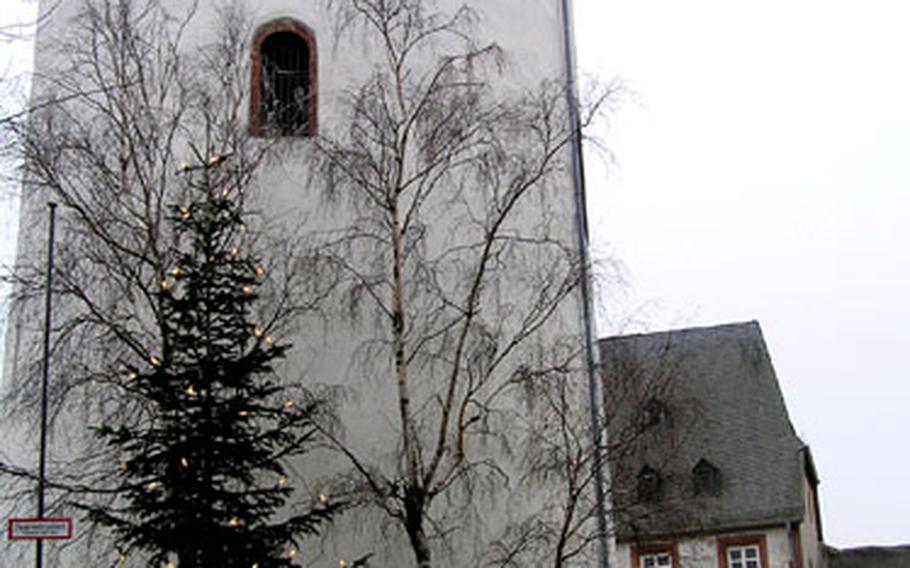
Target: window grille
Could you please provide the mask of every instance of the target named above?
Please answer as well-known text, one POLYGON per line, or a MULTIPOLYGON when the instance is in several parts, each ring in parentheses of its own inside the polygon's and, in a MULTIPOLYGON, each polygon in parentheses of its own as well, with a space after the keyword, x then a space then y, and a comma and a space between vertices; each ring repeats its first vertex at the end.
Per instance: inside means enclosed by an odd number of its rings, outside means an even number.
POLYGON ((310 103, 310 83, 309 76, 310 54, 307 44, 298 34, 291 32, 275 32, 266 37, 261 46, 262 65, 260 90, 261 94, 261 118, 262 128, 265 134, 286 136, 293 135, 305 135, 308 131, 308 107, 310 103))

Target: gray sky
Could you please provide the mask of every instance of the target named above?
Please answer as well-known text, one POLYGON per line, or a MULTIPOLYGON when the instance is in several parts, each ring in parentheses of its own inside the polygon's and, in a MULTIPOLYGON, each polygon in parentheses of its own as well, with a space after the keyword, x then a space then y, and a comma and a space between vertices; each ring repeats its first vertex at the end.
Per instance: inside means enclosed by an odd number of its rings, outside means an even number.
MULTIPOLYGON (((822 481, 821 503, 827 541, 837 546, 910 542, 910 470, 902 428, 910 397, 910 385, 904 383, 910 364, 902 349, 910 349, 910 207, 910 78, 908 71, 910 4, 902 0, 688 0, 575 0, 580 64, 584 72, 605 78, 622 77, 631 93, 602 134, 616 161, 608 167, 589 152, 590 215, 598 250, 623 263, 628 284, 604 297, 601 332, 633 332, 757 319, 761 323, 797 431, 812 447, 822 481)), ((15 71, 28 63, 28 52, 0 42, 0 70, 15 71)), ((28 19, 35 1, 3 0, 0 23, 28 19)), ((5 257, 13 244, 10 223, 1 224, 0 235, 5 257)), ((10 212, 9 200, 0 199, 0 214, 10 212)))
POLYGON ((642 331, 756 319, 760 322, 797 431, 812 447, 821 478, 821 501, 826 541, 838 546, 910 541, 910 471, 904 420, 908 415, 910 322, 910 77, 908 71, 910 4, 902 0, 765 0, 761 2, 719 0, 576 0, 578 46, 582 70, 607 78, 619 75, 635 94, 616 114, 604 139, 615 155, 614 165, 589 164, 590 215, 599 249, 624 263, 628 287, 609 296, 602 331, 642 331))

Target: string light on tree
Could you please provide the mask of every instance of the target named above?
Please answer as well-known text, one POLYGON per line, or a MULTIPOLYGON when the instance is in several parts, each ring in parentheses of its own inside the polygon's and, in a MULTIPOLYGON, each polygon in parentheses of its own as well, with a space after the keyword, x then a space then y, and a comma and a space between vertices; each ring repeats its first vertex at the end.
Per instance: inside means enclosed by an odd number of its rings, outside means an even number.
POLYGON ((127 378, 149 377, 131 384, 131 392, 141 398, 149 418, 101 428, 105 443, 116 445, 125 466, 119 473, 120 491, 117 511, 105 510, 100 522, 110 527, 120 550, 140 549, 151 554, 151 566, 183 565, 198 568, 222 568, 226 566, 286 566, 297 555, 296 540, 317 533, 339 508, 337 503, 313 504, 311 509, 295 508, 290 517, 280 516, 292 495, 285 475, 288 459, 297 459, 311 449, 306 433, 313 429, 323 403, 307 396, 295 403, 273 369, 273 362, 284 355, 289 346, 276 344, 263 325, 250 321, 258 298, 254 282, 266 272, 246 242, 241 199, 225 199, 228 193, 242 196, 242 188, 227 167, 214 172, 208 167, 223 165, 225 155, 204 151, 210 157, 204 165, 181 167, 190 200, 171 209, 173 238, 162 252, 171 261, 151 284, 157 304, 161 351, 148 357, 148 369, 126 366, 127 378))

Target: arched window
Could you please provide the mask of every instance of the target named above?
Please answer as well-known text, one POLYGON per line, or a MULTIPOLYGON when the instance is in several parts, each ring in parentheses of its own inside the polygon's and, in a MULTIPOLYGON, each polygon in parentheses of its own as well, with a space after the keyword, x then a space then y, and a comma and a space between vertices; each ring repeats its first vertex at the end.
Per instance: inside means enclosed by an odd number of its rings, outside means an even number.
POLYGON ((300 23, 290 19, 280 19, 265 24, 258 29, 254 37, 252 49, 252 67, 250 123, 252 134, 259 136, 310 136, 316 133, 317 103, 317 54, 314 34, 300 23))

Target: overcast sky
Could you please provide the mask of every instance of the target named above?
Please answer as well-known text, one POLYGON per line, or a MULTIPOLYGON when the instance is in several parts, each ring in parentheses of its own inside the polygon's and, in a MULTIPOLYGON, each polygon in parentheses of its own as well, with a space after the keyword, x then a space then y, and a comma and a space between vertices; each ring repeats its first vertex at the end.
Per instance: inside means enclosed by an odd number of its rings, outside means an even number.
POLYGON ((811 445, 821 478, 821 500, 826 541, 838 546, 910 542, 910 461, 907 438, 910 397, 910 300, 910 3, 900 0, 687 0, 575 0, 580 67, 603 78, 621 77, 634 95, 618 110, 604 139, 615 155, 615 165, 589 164, 590 216, 599 248, 625 264, 626 292, 608 297, 603 331, 640 331, 758 319, 761 324, 796 430, 811 445))
MULTIPOLYGON (((910 3, 900 0, 575 0, 580 65, 585 73, 605 79, 621 77, 630 92, 602 135, 615 157, 612 165, 588 152, 590 216, 598 250, 623 264, 627 286, 610 288, 603 302, 603 333, 658 330, 756 319, 760 322, 797 431, 812 447, 822 481, 821 502, 826 540, 837 546, 910 542, 910 468, 905 431, 910 403, 906 350, 910 351, 910 72, 910 3)), ((26 19, 35 2, 4 0, 0 23, 26 19)), ((10 59, 10 44, 0 44, 0 70, 16 70, 10 59)), ((9 252, 13 233, 6 222, 0 236, 9 252)), ((9 212, 9 202, 0 199, 0 210, 9 212)))

